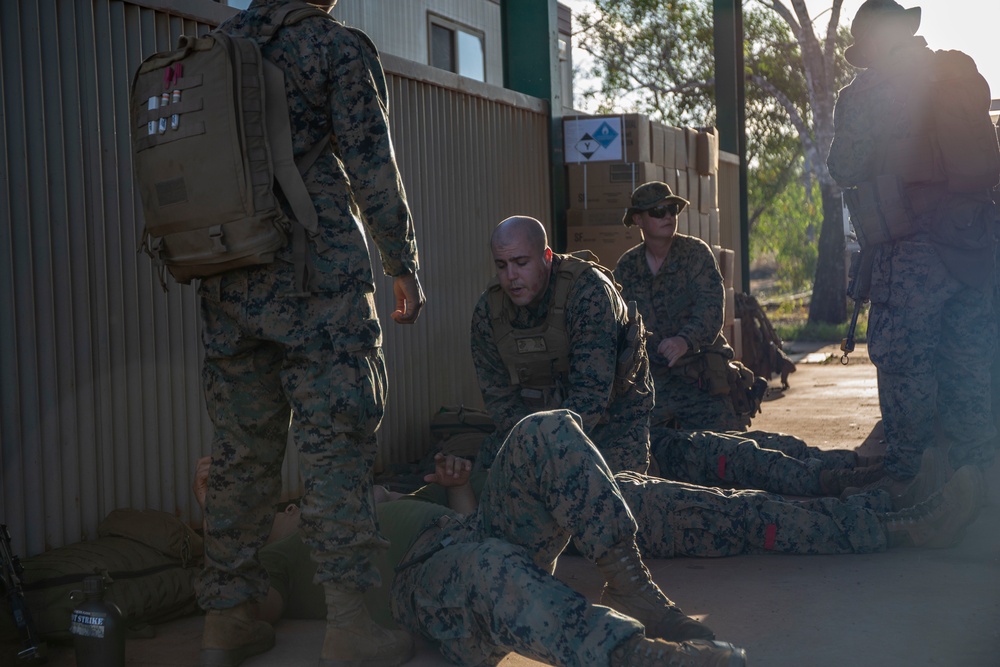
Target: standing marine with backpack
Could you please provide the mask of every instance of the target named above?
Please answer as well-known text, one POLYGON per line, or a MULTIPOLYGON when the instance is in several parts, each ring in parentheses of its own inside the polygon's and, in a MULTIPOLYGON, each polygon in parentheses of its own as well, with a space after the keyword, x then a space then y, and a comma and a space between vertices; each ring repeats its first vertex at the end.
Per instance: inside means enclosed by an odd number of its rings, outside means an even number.
MULTIPOLYGON (((412 640, 405 632, 385 630, 373 622, 362 604, 362 592, 381 583, 371 556, 388 546, 377 527, 372 494, 377 427, 383 415, 386 384, 380 325, 375 308, 372 266, 362 228, 363 221, 377 246, 385 273, 394 277, 397 324, 414 323, 425 300, 417 275, 417 249, 412 220, 390 141, 385 80, 374 44, 363 34, 316 13, 285 26, 283 12, 292 0, 254 0, 248 8, 222 24, 218 31, 259 41, 263 57, 284 71, 294 156, 302 157, 330 139, 303 177, 319 220, 305 247, 306 281, 297 280, 294 242, 285 243, 271 263, 235 269, 203 279, 200 289, 205 355, 203 378, 208 411, 216 425, 206 512, 206 567, 198 586, 198 601, 207 612, 201 650, 201 664, 231 667, 275 644, 272 626, 256 619, 256 602, 267 593, 267 577, 256 556, 266 538, 281 488, 280 473, 289 430, 300 455, 305 494, 301 508, 303 536, 318 564, 317 581, 324 585, 329 611, 320 664, 399 665, 412 655, 412 640)), ((309 3, 329 12, 336 0, 309 3)))
POLYGON ((831 175, 841 188, 863 251, 872 253, 867 354, 878 370, 878 391, 886 444, 885 475, 871 484, 897 495, 924 477, 943 481, 949 472, 969 464, 984 470, 995 460, 989 369, 982 356, 995 348, 991 297, 994 284, 997 210, 989 193, 1000 180, 1000 146, 989 116, 990 88, 970 57, 958 51, 932 51, 917 32, 921 18, 920 7, 904 8, 893 0, 867 0, 859 9, 850 27, 854 42, 845 52, 846 61, 860 70, 852 82, 839 92, 834 115, 835 132, 827 163, 831 175))

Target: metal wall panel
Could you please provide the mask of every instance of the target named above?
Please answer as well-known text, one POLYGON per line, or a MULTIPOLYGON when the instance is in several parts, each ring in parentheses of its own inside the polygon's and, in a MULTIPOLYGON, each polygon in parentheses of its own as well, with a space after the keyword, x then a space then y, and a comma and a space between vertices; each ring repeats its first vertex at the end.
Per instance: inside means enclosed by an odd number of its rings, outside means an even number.
POLYGON ((338 2, 331 13, 346 24, 365 30, 383 53, 391 54, 418 63, 429 64, 428 25, 428 13, 448 19, 475 32, 483 32, 486 82, 499 86, 503 84, 503 69, 500 4, 490 0, 376 0, 338 2))
MULTIPOLYGON (((211 431, 201 394, 198 307, 193 288, 174 285, 164 294, 147 256, 137 253, 142 222, 132 184, 127 104, 131 75, 146 54, 175 46, 179 34, 203 34, 219 17, 219 6, 194 0, 35 0, 0 3, 0 259, 0 522, 10 525, 15 551, 25 556, 93 536, 99 520, 115 507, 158 508, 192 521, 200 519, 189 487, 195 460, 209 449, 211 431)), ((417 325, 402 328, 391 321, 391 282, 380 280, 378 297, 391 383, 388 412, 379 433, 383 463, 416 459, 429 449, 428 420, 440 404, 480 401, 468 351, 470 309, 491 275, 487 236, 495 222, 512 213, 528 213, 546 221, 549 208, 547 110, 540 101, 387 56, 393 138, 416 221, 428 306, 417 325)), ((286 458, 285 488, 297 491, 296 456, 286 458)))

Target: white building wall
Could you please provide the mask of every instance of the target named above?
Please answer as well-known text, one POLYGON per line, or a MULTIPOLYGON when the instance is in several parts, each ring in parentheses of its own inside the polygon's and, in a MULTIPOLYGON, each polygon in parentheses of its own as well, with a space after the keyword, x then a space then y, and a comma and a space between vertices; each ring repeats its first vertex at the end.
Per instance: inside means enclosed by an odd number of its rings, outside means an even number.
POLYGON ((380 51, 423 64, 429 64, 429 31, 428 14, 432 13, 483 35, 486 67, 486 83, 503 86, 502 32, 500 4, 495 0, 340 0, 331 12, 337 19, 366 32, 378 46, 380 51))

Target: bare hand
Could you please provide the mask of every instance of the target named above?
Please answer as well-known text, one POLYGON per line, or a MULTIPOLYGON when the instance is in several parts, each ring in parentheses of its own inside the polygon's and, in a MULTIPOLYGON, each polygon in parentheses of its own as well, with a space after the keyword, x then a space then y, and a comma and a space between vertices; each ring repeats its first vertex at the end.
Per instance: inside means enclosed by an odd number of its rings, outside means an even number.
POLYGON ((412 324, 417 320, 420 311, 426 300, 419 281, 415 273, 409 273, 394 277, 393 288, 396 304, 396 310, 390 315, 397 324, 412 324))
POLYGON ((208 484, 211 461, 211 456, 206 456, 198 459, 196 467, 192 490, 200 507, 204 512, 208 489, 208 484))
POLYGON ((685 354, 690 350, 687 342, 683 337, 676 336, 663 339, 659 344, 657 348, 657 352, 668 360, 669 367, 673 367, 676 362, 685 354))
POLYGON ((435 456, 435 471, 424 476, 424 482, 435 483, 445 487, 458 487, 469 483, 473 463, 465 459, 452 455, 438 452, 435 456))

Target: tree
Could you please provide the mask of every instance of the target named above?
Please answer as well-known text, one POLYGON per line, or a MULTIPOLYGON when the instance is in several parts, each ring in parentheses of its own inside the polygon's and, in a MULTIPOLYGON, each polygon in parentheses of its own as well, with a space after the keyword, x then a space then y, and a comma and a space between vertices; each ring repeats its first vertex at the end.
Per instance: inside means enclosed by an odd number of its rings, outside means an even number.
MULTIPOLYGON (((849 72, 842 55, 849 39, 840 24, 841 0, 834 0, 822 42, 815 34, 804 0, 790 0, 791 9, 781 0, 757 0, 747 6, 744 15, 744 40, 747 86, 747 152, 752 226, 788 187, 801 187, 807 198, 813 194, 813 182, 817 183, 822 204, 822 218, 809 319, 816 322, 838 323, 846 320, 844 245, 840 191, 825 165, 833 135, 833 111, 837 90, 848 82, 849 72)), ((712 7, 706 0, 595 0, 596 11, 579 16, 582 29, 581 47, 595 58, 594 74, 600 88, 587 94, 599 102, 600 111, 640 111, 673 125, 704 125, 714 123, 714 103, 712 7)))

